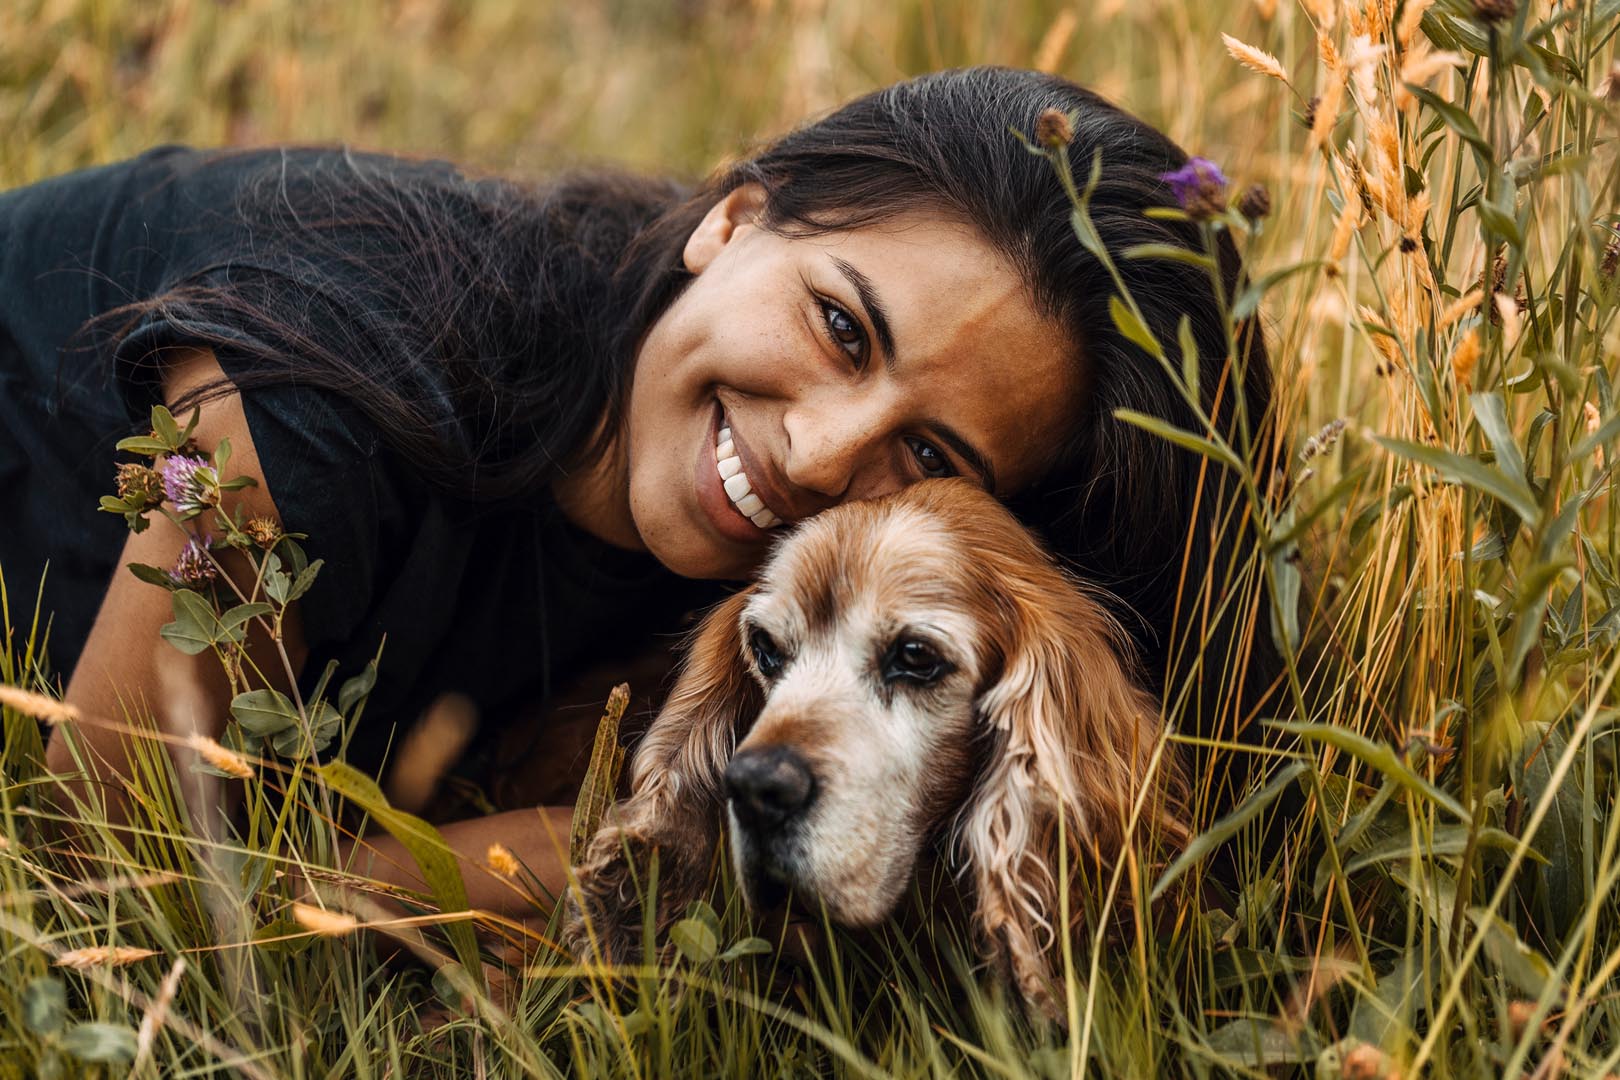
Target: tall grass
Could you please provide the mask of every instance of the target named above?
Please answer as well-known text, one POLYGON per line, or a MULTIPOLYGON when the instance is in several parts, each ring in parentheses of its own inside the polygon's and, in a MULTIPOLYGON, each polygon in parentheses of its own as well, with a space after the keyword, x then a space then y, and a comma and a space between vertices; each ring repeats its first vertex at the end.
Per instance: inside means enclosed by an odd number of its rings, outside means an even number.
MULTIPOLYGON (((7 706, 0 784, 0 1071, 64 1076, 89 1067, 154 1075, 1059 1075, 1598 1076, 1620 1071, 1614 727, 1620 666, 1620 511, 1609 493, 1620 419, 1611 379, 1620 343, 1615 2, 1492 4, 1460 0, 1187 6, 1162 0, 1088 5, 966 2, 538 5, 411 0, 391 5, 39 2, 0 7, 0 181, 18 183, 176 138, 205 143, 340 138, 525 174, 600 157, 697 174, 755 137, 875 84, 944 63, 1040 61, 1102 89, 1272 196, 1269 217, 1219 216, 1205 227, 1237 230, 1253 277, 1230 322, 1259 305, 1278 372, 1280 452, 1256 469, 1206 431, 1164 432, 1234 473, 1233 506, 1258 539, 1236 564, 1217 568, 1215 601, 1240 604, 1248 638, 1274 640, 1287 670, 1276 716, 1228 715, 1232 753, 1263 755, 1268 772, 1233 813, 1202 799, 1190 852, 1156 878, 1135 858, 1072 902, 1093 916, 1115 895, 1152 916, 1077 943, 1070 958, 1066 1025, 1032 1022, 971 968, 971 950, 920 916, 862 940, 837 936, 796 970, 718 894, 680 926, 673 961, 610 984, 530 940, 528 966, 476 963, 447 895, 419 897, 405 920, 332 866, 339 833, 328 799, 389 813, 359 779, 273 756, 248 762, 248 803, 245 822, 193 821, 181 793, 198 779, 143 737, 134 829, 111 831, 93 804, 76 812, 88 858, 70 864, 43 838, 39 726, 7 706), (1237 741, 1237 727, 1267 721, 1280 736, 1274 749, 1237 741), (293 879, 311 882, 330 910, 294 907, 293 879), (429 962, 379 964, 378 938, 429 962)), ((29 583, 8 581, 0 677, 7 684, 45 690, 29 583)), ((1180 342, 1142 342, 1179 372, 1180 342)), ((1068 162, 1081 204, 1090 162, 1068 162)))

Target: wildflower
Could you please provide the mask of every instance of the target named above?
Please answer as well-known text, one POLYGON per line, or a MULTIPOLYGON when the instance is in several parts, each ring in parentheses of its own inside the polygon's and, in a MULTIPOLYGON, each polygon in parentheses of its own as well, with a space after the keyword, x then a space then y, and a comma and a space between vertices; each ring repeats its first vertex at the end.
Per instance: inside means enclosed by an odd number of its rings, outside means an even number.
POLYGON ((318 935, 335 937, 347 935, 359 928, 359 922, 355 917, 346 913, 295 902, 292 905, 292 914, 295 921, 306 929, 318 935))
POLYGON ((217 488, 212 469, 204 458, 182 454, 167 455, 161 470, 164 496, 182 513, 204 509, 217 501, 217 488))
POLYGON ((243 529, 251 539, 262 548, 268 550, 278 542, 282 534, 280 526, 275 520, 267 517, 255 517, 248 520, 243 529))
POLYGON ((507 878, 514 878, 520 872, 520 864, 511 851, 504 845, 498 842, 490 845, 486 853, 486 861, 491 870, 507 878))
POLYGON ((1492 24, 1513 18, 1517 10, 1516 0, 1473 0, 1473 12, 1476 19, 1487 24, 1492 24))
POLYGON ((0 683, 0 705, 52 725, 63 723, 77 723, 82 716, 75 707, 52 697, 0 683))
POLYGON ((199 733, 193 733, 187 740, 188 747, 198 754, 207 764, 223 772, 240 779, 251 779, 254 774, 251 765, 239 754, 222 745, 214 739, 199 733))
POLYGON ((1248 221, 1255 222, 1269 215, 1271 208, 1271 198, 1265 186, 1257 183, 1246 188, 1238 202, 1239 211, 1248 221))
POLYGON ((189 588, 202 588, 217 579, 219 573, 208 553, 211 540, 206 536, 200 539, 196 537, 189 538, 168 575, 177 585, 189 588))
POLYGON ((141 506, 161 502, 164 494, 163 480, 160 474, 147 466, 136 463, 122 463, 117 466, 116 477, 117 496, 128 503, 141 506))
POLYGON ((1475 329, 1469 329, 1453 350, 1450 360, 1456 384, 1461 387, 1471 387, 1473 373, 1482 352, 1478 334, 1475 329))
POLYGON ((123 966, 156 955, 156 950, 123 946, 97 946, 66 951, 59 955, 55 962, 58 966, 81 970, 104 966, 123 966))
POLYGON ((1191 157, 1181 169, 1160 174, 1159 178, 1169 184, 1178 203, 1195 220, 1203 220, 1225 209, 1225 197, 1228 180, 1215 163, 1201 157, 1191 157))
POLYGON ((1072 121, 1068 114, 1055 108, 1049 108, 1042 111, 1037 118, 1035 128, 1036 141, 1047 149, 1056 150, 1066 146, 1074 136, 1072 121))

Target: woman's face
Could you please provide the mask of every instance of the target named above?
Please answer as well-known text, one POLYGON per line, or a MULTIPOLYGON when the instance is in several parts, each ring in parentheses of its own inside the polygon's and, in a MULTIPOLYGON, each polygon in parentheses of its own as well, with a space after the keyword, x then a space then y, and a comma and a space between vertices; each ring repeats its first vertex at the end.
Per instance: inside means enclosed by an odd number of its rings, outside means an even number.
POLYGON ((636 360, 622 450, 628 466, 628 512, 642 544, 670 569, 687 577, 742 578, 760 562, 774 530, 843 501, 877 497, 924 478, 959 474, 1003 497, 1038 477, 1079 394, 1073 347, 1059 328, 1040 317, 1018 274, 968 226, 922 213, 872 227, 794 239, 758 226, 761 192, 747 185, 718 202, 693 234, 683 254, 694 279, 646 335, 636 360))

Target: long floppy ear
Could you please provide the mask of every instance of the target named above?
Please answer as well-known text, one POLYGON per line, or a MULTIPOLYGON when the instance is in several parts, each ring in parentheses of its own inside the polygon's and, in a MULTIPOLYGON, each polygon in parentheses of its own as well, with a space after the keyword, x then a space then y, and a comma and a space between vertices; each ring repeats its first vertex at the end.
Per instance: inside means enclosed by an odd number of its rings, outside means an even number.
MULTIPOLYGON (((1154 760, 1162 734, 1157 702, 1140 683, 1126 637, 1108 613, 1060 571, 1044 561, 1012 572, 1003 596, 1009 635, 1000 676, 979 698, 979 710, 995 741, 989 763, 959 819, 958 841, 976 890, 975 922, 983 942, 1031 1006, 1053 1017, 1061 1011, 1054 990, 1061 967, 1061 933, 1075 933, 1085 898, 1076 890, 1069 898, 1071 925, 1063 928, 1059 890, 1085 882, 1101 889, 1133 834, 1179 847, 1187 837, 1180 808, 1185 802, 1185 780, 1171 745, 1154 760), (1067 865, 1069 881, 1059 881, 1060 867, 1067 865)), ((1131 891, 1127 879, 1116 896, 1116 910, 1131 891)))
POLYGON ((578 893, 571 896, 563 941, 575 955, 586 959, 595 953, 619 963, 638 955, 642 936, 642 896, 653 851, 660 853, 656 924, 662 929, 705 890, 716 844, 722 799, 720 778, 736 744, 739 726, 757 716, 762 697, 744 662, 739 623, 751 586, 710 609, 691 639, 678 681, 634 756, 630 797, 614 809, 590 844, 577 871, 578 893))

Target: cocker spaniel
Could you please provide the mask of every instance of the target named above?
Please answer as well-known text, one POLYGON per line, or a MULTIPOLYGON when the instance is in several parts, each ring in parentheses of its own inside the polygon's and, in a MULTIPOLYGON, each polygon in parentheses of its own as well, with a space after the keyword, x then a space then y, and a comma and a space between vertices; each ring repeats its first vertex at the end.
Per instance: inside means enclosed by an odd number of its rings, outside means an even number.
POLYGON ((1132 828, 1166 846, 1184 840, 1185 782, 1171 746, 1162 747, 1157 702, 1138 681, 1125 635, 1091 593, 1063 572, 995 499, 963 480, 921 482, 882 500, 847 503, 803 522, 776 547, 755 583, 711 610, 697 630, 678 682, 634 757, 631 793, 590 843, 570 905, 564 940, 581 958, 633 959, 642 939, 641 883, 653 849, 660 850, 657 922, 664 926, 704 891, 724 820, 737 879, 752 910, 769 909, 789 890, 845 926, 870 927, 894 910, 926 846, 939 843, 971 888, 974 931, 985 952, 1033 1007, 1053 1013, 1060 956, 1060 837, 1071 873, 1112 867, 1132 828))

